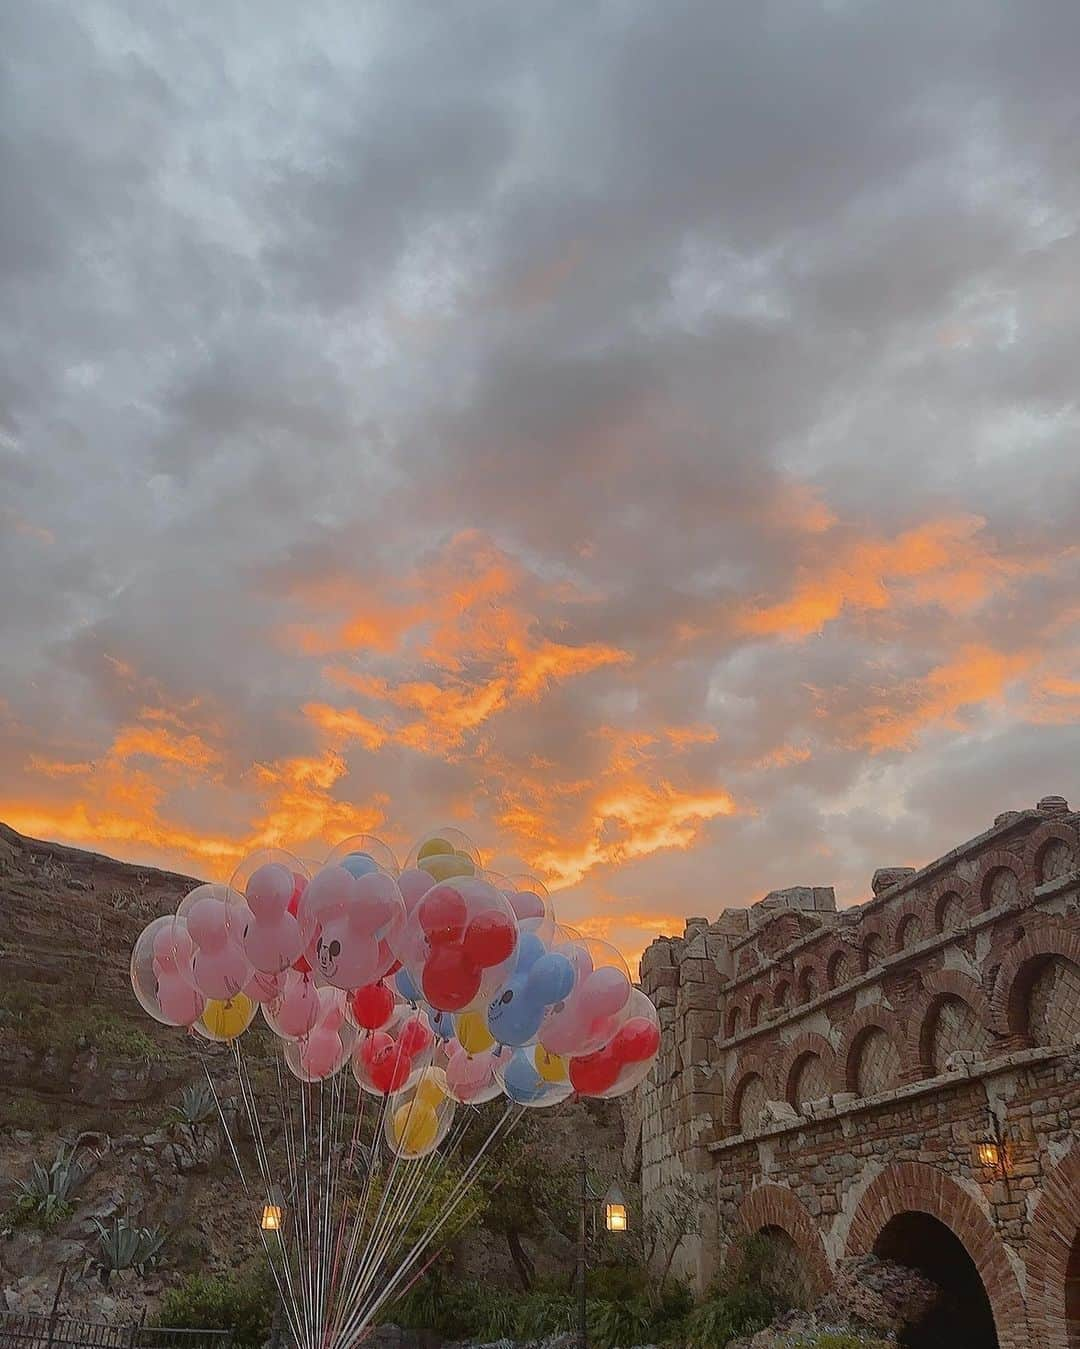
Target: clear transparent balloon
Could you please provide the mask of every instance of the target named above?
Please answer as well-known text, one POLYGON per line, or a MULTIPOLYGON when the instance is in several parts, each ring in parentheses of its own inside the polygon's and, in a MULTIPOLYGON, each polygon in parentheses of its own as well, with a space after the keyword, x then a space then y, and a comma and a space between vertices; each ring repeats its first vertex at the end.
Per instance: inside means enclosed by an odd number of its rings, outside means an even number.
POLYGON ((178 956, 186 962, 192 947, 186 931, 186 920, 168 914, 151 921, 137 938, 132 950, 130 969, 132 989, 139 1004, 155 1020, 162 1024, 175 1027, 192 1025, 199 1017, 205 1005, 205 997, 193 987, 188 969, 181 969, 178 956))
POLYGON ((192 1026, 192 1030, 203 1039, 215 1042, 231 1042, 248 1029, 258 1010, 258 1005, 244 994, 240 993, 226 999, 211 999, 206 1002, 202 1015, 192 1026))
POLYGON ((626 1094, 646 1079, 659 1054, 661 1034, 658 1014, 650 999, 639 989, 632 989, 627 1016, 607 1042, 587 1055, 571 1057, 568 1064, 568 1078, 579 1095, 599 1099, 613 1099, 626 1094))
POLYGON ((445 1138, 453 1122, 456 1106, 456 1100, 448 1093, 445 1074, 440 1067, 430 1067, 424 1070, 408 1090, 394 1094, 384 1119, 384 1137, 391 1152, 404 1161, 418 1160, 433 1153, 445 1138))
POLYGON ((455 1013, 471 1008, 482 1009, 502 986, 513 969, 518 933, 517 920, 506 897, 478 877, 459 877, 430 888, 409 914, 400 932, 391 937, 413 988, 436 1010, 455 1013))
POLYGON ((399 875, 401 870, 396 856, 391 848, 377 837, 365 834, 358 834, 350 837, 337 845, 328 856, 324 864, 328 867, 342 864, 349 858, 369 858, 377 868, 396 879, 399 875))
POLYGON ((495 1073, 507 1097, 516 1104, 529 1108, 547 1108, 564 1100, 573 1093, 573 1088, 566 1075, 563 1063, 534 1044, 516 1048, 507 1056, 501 1057, 495 1068, 495 1073))
POLYGON ((362 1089, 372 1095, 383 1096, 406 1090, 413 1085, 423 1071, 437 1061, 436 1040, 428 1024, 425 1012, 402 1003, 385 1028, 359 1033, 352 1059, 353 1075, 362 1089))
POLYGON ((628 1015, 632 985, 626 962, 614 946, 598 939, 579 936, 553 946, 569 960, 575 971, 574 986, 569 995, 551 1010, 538 1034, 538 1039, 545 1049, 556 1055, 585 1055, 595 1051, 611 1039, 628 1015))
POLYGON ((325 1080, 340 1072, 350 1060, 357 1041, 357 1031, 346 1020, 331 1018, 319 1024, 302 1040, 286 1043, 283 1049, 283 1055, 286 1065, 293 1076, 304 1082, 312 1083, 325 1080))

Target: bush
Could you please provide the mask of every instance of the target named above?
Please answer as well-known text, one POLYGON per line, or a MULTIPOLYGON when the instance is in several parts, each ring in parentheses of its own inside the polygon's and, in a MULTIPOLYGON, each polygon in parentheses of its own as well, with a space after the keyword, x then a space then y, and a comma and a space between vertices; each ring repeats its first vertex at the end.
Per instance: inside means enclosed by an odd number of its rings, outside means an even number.
POLYGON ((238 1276, 213 1276, 193 1275, 164 1295, 156 1325, 183 1329, 220 1329, 232 1331, 234 1349, 259 1349, 269 1336, 277 1296, 268 1270, 257 1269, 238 1276))
POLYGON ((694 1349, 719 1349, 737 1337, 754 1333, 767 1325, 781 1309, 775 1300, 761 1288, 743 1287, 715 1294, 695 1308, 686 1319, 685 1342, 694 1349))

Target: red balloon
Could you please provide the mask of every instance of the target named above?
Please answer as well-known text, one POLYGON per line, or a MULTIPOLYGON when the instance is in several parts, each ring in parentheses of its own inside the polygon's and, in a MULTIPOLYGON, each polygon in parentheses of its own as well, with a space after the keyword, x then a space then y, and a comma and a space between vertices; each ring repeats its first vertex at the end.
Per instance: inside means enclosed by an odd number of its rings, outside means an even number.
POLYGON ((364 1038, 360 1043, 359 1056, 364 1064, 371 1064, 376 1056, 393 1047, 394 1043, 393 1038, 384 1031, 375 1031, 364 1038))
POLYGON ((378 1091, 385 1094, 400 1090, 405 1084, 412 1070, 411 1061, 393 1041, 390 1046, 379 1051, 368 1066, 367 1075, 372 1086, 378 1091))
POLYGON ((432 946, 443 945, 460 942, 464 932, 467 919, 467 908, 464 897, 450 884, 441 884, 434 887, 423 896, 417 910, 419 921, 432 946))
POLYGON ((350 1008, 358 1026, 368 1030, 375 1030, 386 1024, 393 1011, 396 1001, 393 993, 381 981, 357 988, 350 995, 350 1008))
POLYGON ((494 908, 476 915, 465 930, 462 947, 467 958, 482 969, 497 965, 508 959, 516 947, 517 933, 513 920, 501 910, 494 908))
POLYGON ((609 1089, 617 1081, 621 1066, 612 1051, 612 1046, 608 1045, 591 1054, 569 1059, 569 1079, 576 1092, 582 1096, 597 1095, 609 1089))
POLYGON ((434 1037, 431 1031, 425 1023, 415 1016, 403 1026, 398 1039, 398 1043, 403 1053, 414 1059, 419 1055, 425 1052, 431 1047, 434 1037))
POLYGON ((656 1025, 646 1017, 631 1017, 623 1025, 615 1036, 611 1046, 617 1060, 622 1064, 643 1062, 653 1057, 659 1048, 660 1042, 660 1032, 656 1025))
POLYGON ((424 996, 432 1006, 441 1011, 456 1012, 468 1006, 476 997, 481 983, 481 970, 464 956, 459 948, 452 946, 436 946, 431 952, 422 972, 421 981, 424 996))

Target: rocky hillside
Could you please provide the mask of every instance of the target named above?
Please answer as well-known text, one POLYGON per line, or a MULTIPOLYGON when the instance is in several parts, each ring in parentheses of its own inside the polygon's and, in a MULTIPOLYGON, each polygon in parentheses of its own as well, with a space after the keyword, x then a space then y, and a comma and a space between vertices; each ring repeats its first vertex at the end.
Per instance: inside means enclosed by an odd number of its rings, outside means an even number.
MULTIPOLYGON (((204 1063, 227 1073, 227 1050, 157 1025, 144 1015, 131 994, 127 966, 134 937, 152 917, 171 911, 196 881, 189 877, 126 864, 100 855, 27 838, 0 824, 0 1228, 0 1305, 24 1311, 49 1310, 61 1266, 68 1266, 62 1306, 119 1316, 154 1308, 163 1288, 192 1271, 227 1273, 258 1255, 257 1226, 215 1125, 192 1133, 172 1112, 186 1084, 204 1079, 204 1063), (105 1297, 89 1263, 98 1242, 94 1220, 116 1217, 167 1230, 160 1267, 145 1279, 118 1280, 105 1297), (35 1161, 50 1163, 61 1144, 75 1145, 86 1174, 62 1220, 51 1226, 14 1220, 18 1180, 27 1178, 35 1161)), ((619 1113, 613 1106, 569 1104, 545 1116, 542 1148, 551 1168, 568 1168, 584 1143, 598 1175, 620 1175, 623 1139, 619 1113)), ((511 1282, 515 1274, 504 1237, 482 1231, 461 1244, 454 1257, 459 1270, 511 1282)), ((539 1269, 567 1265, 566 1239, 552 1230, 524 1245, 539 1269)), ((257 1020, 249 1033, 253 1055, 268 1055, 272 1049, 257 1020)))

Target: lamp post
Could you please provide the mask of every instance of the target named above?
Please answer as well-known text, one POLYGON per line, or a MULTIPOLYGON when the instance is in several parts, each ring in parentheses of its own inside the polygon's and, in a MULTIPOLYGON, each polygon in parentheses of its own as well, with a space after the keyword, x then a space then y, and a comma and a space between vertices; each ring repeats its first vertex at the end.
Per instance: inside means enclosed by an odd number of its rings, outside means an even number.
POLYGON ((628 1210, 625 1198, 618 1186, 613 1184, 603 1196, 593 1189, 588 1178, 586 1153, 580 1154, 579 1169, 579 1191, 580 1197, 578 1271, 578 1337, 581 1349, 587 1349, 587 1217, 589 1204, 599 1201, 603 1204, 605 1230, 620 1233, 628 1230, 628 1210))

